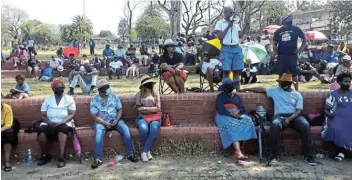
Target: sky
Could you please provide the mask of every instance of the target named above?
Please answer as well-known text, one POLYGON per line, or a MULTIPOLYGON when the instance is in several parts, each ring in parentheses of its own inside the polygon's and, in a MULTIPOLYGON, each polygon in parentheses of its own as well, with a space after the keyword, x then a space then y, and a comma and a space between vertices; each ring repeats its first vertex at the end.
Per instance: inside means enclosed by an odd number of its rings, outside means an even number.
MULTIPOLYGON (((44 23, 53 24, 57 25, 70 23, 73 16, 78 15, 83 15, 83 4, 84 0, 2 0, 4 4, 8 5, 25 10, 27 12, 30 19, 36 19, 44 23)), ((92 21, 94 28, 94 33, 97 34, 102 30, 110 30, 113 34, 117 34, 117 27, 119 20, 124 17, 124 10, 125 0, 85 0, 86 16, 92 21)))

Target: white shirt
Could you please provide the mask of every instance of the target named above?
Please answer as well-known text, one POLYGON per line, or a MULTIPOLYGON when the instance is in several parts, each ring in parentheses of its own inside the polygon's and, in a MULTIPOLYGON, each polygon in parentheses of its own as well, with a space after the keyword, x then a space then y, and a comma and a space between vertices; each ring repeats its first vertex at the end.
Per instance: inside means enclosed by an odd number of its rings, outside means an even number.
MULTIPOLYGON (((225 36, 222 41, 222 44, 227 45, 238 45, 240 43, 239 40, 239 31, 241 31, 241 29, 237 23, 234 23, 232 27, 230 28, 225 36)), ((215 31, 221 31, 223 32, 226 28, 227 27, 229 22, 224 19, 221 20, 217 22, 215 27, 215 31)))
POLYGON ((61 59, 55 58, 55 61, 51 59, 50 61, 50 65, 52 68, 56 68, 64 63, 63 62, 61 59))
POLYGON ((81 65, 88 64, 91 62, 87 59, 82 59, 81 61, 81 65))
POLYGON ((121 68, 123 65, 121 61, 115 61, 117 62, 113 61, 111 62, 110 62, 109 66, 115 69, 121 68))
POLYGON ((27 48, 28 47, 34 47, 34 40, 30 39, 32 40, 28 40, 27 48))
POLYGON ((205 62, 205 60, 202 64, 202 70, 203 74, 206 74, 206 72, 209 67, 213 69, 216 67, 214 66, 218 66, 217 65, 221 67, 222 65, 222 63, 217 59, 210 59, 209 62, 205 62))
POLYGON ((159 39, 158 41, 158 45, 163 45, 163 39, 159 39))
MULTIPOLYGON (((41 107, 41 111, 43 112, 47 112, 48 121, 58 123, 65 119, 68 115, 68 110, 76 111, 76 105, 74 100, 73 97, 68 95, 64 94, 58 105, 56 103, 55 95, 52 95, 46 98, 43 103, 41 107)), ((69 126, 72 127, 72 124, 73 120, 72 121, 65 123, 69 126)))

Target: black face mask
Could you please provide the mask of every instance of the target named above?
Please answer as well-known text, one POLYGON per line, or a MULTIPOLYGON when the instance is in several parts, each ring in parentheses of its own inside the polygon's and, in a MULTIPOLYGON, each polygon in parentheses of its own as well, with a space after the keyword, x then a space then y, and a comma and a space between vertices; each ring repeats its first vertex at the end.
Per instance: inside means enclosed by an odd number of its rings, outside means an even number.
POLYGON ((291 26, 293 25, 293 21, 286 21, 284 24, 284 25, 291 26))
POLYGON ((58 96, 62 96, 64 92, 64 88, 55 88, 54 90, 54 94, 58 96))
POLYGON ((230 84, 226 84, 225 86, 224 84, 224 92, 228 93, 232 93, 235 88, 231 85, 230 84))
POLYGON ((350 86, 345 84, 340 84, 340 88, 345 91, 347 91, 348 90, 350 86))
POLYGON ((290 88, 292 84, 291 82, 281 82, 281 84, 280 85, 283 90, 286 91, 290 90, 290 88))
POLYGON ((154 83, 148 83, 143 86, 148 89, 153 89, 154 85, 154 83))

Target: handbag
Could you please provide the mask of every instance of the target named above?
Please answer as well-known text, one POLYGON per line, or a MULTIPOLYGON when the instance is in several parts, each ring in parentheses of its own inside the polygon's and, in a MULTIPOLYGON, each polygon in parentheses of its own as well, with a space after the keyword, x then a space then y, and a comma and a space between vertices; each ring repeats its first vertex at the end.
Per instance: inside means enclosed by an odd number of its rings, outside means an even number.
POLYGON ((162 118, 162 113, 160 112, 157 113, 148 115, 142 115, 142 119, 148 122, 149 125, 152 121, 154 121, 161 120, 162 118))
POLYGON ((165 126, 171 126, 171 123, 172 119, 170 115, 168 114, 170 113, 164 113, 162 119, 162 126, 163 126, 167 127, 165 126))

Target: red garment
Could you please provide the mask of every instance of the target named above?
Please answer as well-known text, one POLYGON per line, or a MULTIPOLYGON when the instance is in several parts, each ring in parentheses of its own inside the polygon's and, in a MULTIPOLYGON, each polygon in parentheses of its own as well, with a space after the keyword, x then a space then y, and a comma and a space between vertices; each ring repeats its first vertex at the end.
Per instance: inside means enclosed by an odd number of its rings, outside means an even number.
MULTIPOLYGON (((174 76, 174 74, 170 73, 172 72, 167 71, 163 73, 161 77, 162 77, 163 80, 167 80, 168 79, 172 76, 174 76)), ((187 77, 186 73, 182 70, 180 74, 184 81, 186 81, 187 77)))

